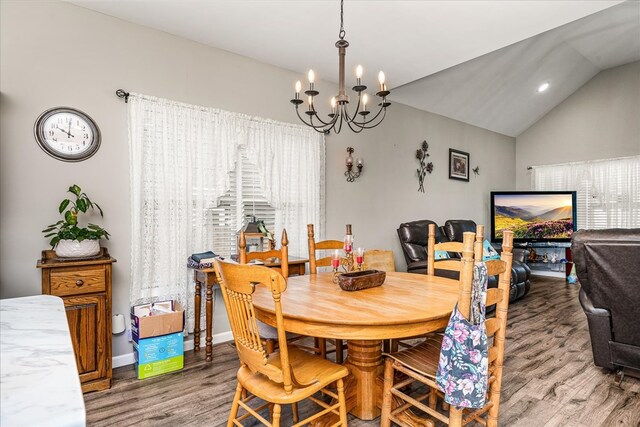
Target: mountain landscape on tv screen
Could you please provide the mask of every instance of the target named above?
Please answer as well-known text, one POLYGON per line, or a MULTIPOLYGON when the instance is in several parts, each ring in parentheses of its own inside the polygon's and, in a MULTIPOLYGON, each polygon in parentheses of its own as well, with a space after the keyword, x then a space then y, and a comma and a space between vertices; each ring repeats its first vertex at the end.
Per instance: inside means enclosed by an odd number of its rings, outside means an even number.
POLYGON ((519 206, 498 206, 499 200, 496 200, 495 209, 495 229, 497 238, 502 238, 502 234, 504 230, 510 230, 514 232, 514 238, 538 240, 548 239, 571 238, 573 231, 573 212, 571 206, 566 206, 551 208, 549 207, 529 205, 519 206))

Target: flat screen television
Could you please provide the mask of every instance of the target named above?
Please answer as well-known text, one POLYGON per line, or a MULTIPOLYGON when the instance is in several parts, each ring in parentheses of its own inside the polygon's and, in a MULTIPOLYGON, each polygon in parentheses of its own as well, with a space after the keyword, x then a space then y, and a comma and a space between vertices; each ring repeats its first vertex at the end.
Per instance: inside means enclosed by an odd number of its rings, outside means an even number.
POLYGON ((491 192, 491 235, 492 241, 501 241, 503 230, 510 230, 514 232, 514 242, 569 242, 576 227, 576 191, 521 191, 519 192, 491 192))

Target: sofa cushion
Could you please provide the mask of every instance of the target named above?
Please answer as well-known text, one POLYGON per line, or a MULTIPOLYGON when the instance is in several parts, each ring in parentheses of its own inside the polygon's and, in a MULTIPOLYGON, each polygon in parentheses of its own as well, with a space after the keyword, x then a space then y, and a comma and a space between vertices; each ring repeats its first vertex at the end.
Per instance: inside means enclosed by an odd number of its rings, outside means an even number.
POLYGON ((444 225, 445 233, 447 237, 450 241, 461 242, 463 241, 463 232, 469 232, 476 233, 477 226, 475 222, 471 220, 447 220, 444 225))
POLYGON ((397 231, 400 240, 407 264, 418 261, 427 260, 428 227, 430 223, 436 225, 436 242, 441 241, 442 236, 435 222, 428 220, 420 220, 400 224, 397 231))

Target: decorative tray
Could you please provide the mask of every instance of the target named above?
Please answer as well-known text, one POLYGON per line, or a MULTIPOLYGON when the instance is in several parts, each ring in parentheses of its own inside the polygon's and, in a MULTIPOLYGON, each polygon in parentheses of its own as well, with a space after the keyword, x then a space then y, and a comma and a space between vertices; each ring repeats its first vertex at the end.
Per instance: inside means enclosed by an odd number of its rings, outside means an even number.
POLYGON ((345 273, 338 276, 338 283, 341 289, 347 291, 355 291, 380 286, 384 283, 387 274, 383 271, 375 270, 366 270, 362 271, 345 273))

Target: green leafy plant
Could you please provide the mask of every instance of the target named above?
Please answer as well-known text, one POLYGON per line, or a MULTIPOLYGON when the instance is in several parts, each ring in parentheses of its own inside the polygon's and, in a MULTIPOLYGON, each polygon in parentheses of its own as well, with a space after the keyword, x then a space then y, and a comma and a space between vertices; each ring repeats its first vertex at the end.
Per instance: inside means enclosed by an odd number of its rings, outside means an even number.
POLYGON ((88 240, 98 240, 102 238, 109 239, 110 234, 100 226, 90 223, 85 227, 78 227, 78 215, 80 212, 85 213, 89 210, 97 209, 103 218, 103 212, 100 206, 96 203, 91 201, 86 193, 82 192, 81 188, 74 184, 67 191, 75 196, 75 201, 68 199, 64 199, 60 204, 58 209, 60 214, 62 214, 64 219, 48 226, 43 232, 46 238, 52 237, 50 244, 54 249, 60 240, 75 240, 79 241, 88 240))

